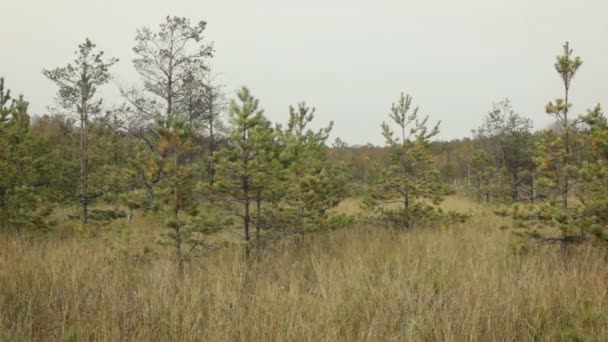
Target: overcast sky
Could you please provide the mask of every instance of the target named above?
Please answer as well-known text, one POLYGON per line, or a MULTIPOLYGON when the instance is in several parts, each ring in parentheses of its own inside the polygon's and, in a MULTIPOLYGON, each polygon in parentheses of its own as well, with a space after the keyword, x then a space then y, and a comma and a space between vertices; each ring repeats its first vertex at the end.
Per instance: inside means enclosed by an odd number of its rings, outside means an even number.
MULTIPOLYGON (((14 93, 23 93, 31 103, 31 113, 40 114, 52 103, 57 88, 40 73, 42 69, 63 65, 72 58, 77 45, 89 36, 106 54, 122 59, 113 71, 118 84, 135 84, 138 80, 131 64, 135 30, 145 25, 155 29, 166 15, 187 16, 193 21, 204 20, 208 23, 207 40, 213 42, 217 52, 212 64, 230 96, 241 85, 248 85, 273 121, 285 121, 290 105, 304 100, 317 108, 318 125, 335 121, 334 135, 352 144, 383 143, 379 127, 402 90, 411 94, 422 113, 442 122, 440 138, 448 139, 470 135, 494 102, 508 96, 517 111, 533 119, 537 128, 547 125, 551 120, 544 112, 544 104, 563 94, 553 67, 554 59, 567 39, 584 62, 572 86, 572 100, 577 114, 599 102, 608 105, 608 93, 605 80, 608 76, 608 0, 500 0, 384 0, 368 1, 346 0, 258 0, 254 1, 216 0, 95 0, 5 0, 0 7, 0 74, 14 93)), ((106 89, 110 104, 120 101, 114 90, 106 89)))

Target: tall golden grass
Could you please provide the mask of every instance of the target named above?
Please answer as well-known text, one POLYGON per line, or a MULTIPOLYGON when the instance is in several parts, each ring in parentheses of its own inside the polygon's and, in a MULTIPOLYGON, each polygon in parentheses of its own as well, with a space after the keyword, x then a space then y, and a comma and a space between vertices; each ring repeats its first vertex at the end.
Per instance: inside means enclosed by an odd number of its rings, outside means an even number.
MULTIPOLYGON (((443 341, 608 340, 608 273, 607 252, 590 246, 572 248, 566 253, 559 247, 541 247, 525 255, 515 254, 510 247, 510 232, 499 229, 505 222, 479 209, 468 223, 445 230, 416 230, 405 234, 368 227, 359 227, 309 236, 303 244, 284 243, 244 261, 238 249, 222 248, 190 261, 182 277, 167 253, 158 246, 145 251, 140 240, 122 237, 113 231, 87 239, 72 238, 28 239, 7 235, 0 236, 0 340, 15 341, 41 340, 167 341, 443 341)), ((148 236, 148 226, 136 222, 135 235, 148 236)))

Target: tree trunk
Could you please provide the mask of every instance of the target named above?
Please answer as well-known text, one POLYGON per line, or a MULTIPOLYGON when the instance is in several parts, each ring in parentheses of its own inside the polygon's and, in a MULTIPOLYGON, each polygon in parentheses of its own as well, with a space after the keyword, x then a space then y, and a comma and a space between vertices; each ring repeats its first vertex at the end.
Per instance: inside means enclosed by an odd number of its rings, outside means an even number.
POLYGON ((404 212, 406 221, 405 222, 405 227, 408 231, 411 226, 411 217, 409 207, 409 195, 405 195, 407 196, 404 196, 404 212))
POLYGON ((88 222, 88 177, 88 157, 87 124, 88 119, 87 116, 87 104, 85 96, 83 94, 81 102, 81 111, 80 115, 81 123, 80 140, 81 146, 80 157, 81 161, 80 174, 80 194, 81 216, 82 223, 86 226, 88 222))
POLYGON ((213 184, 215 180, 215 176, 216 172, 215 170, 215 166, 211 158, 216 150, 216 146, 214 133, 213 120, 213 114, 214 113, 210 112, 209 129, 209 133, 210 145, 209 154, 210 158, 208 160, 208 172, 210 176, 210 183, 213 184))
POLYGON ((517 176, 514 176, 513 181, 513 183, 511 187, 511 193, 512 201, 517 203, 519 191, 518 190, 519 185, 519 180, 517 176))
POLYGON ((166 90, 167 92, 166 96, 167 106, 167 111, 166 113, 167 117, 173 113, 173 101, 174 103, 173 94, 173 82, 174 84, 173 75, 173 59, 174 55, 171 47, 171 51, 169 53, 169 61, 168 65, 166 90))
POLYGON ((487 181, 486 179, 485 190, 485 199, 486 203, 490 203, 490 182, 492 182, 488 179, 487 181))
POLYGON ((248 259, 250 252, 250 248, 249 244, 250 240, 250 204, 247 192, 246 191, 245 196, 246 198, 244 204, 244 227, 245 249, 245 255, 248 259))
POLYGON ((179 220, 180 203, 181 197, 179 186, 179 155, 176 150, 174 163, 175 171, 174 169, 176 180, 175 178, 174 197, 174 208, 173 213, 175 221, 175 239, 176 255, 178 263, 178 270, 181 276, 184 271, 184 260, 182 252, 182 235, 181 224, 179 220))
POLYGON ((532 185, 531 183, 532 189, 532 196, 531 200, 533 204, 534 203, 536 202, 536 195, 537 197, 536 188, 536 184, 535 173, 533 169, 532 174, 532 180, 531 178, 532 185))
POLYGON ((262 200, 260 191, 258 192, 256 200, 256 238, 257 246, 259 249, 261 242, 261 204, 262 200))
POLYGON ((570 127, 568 120, 568 104, 569 86, 567 82, 565 85, 565 98, 564 121, 564 138, 565 152, 564 163, 563 167, 565 171, 564 172, 563 206, 566 210, 568 207, 569 185, 569 179, 568 170, 570 155, 569 132, 570 127))

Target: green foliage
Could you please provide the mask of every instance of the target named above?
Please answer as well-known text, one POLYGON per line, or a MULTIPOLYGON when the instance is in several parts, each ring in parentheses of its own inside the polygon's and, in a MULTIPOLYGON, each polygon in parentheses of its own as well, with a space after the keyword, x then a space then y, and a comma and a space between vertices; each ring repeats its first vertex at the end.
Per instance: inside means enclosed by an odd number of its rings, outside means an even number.
POLYGON ((567 138, 570 141, 568 149, 565 148, 565 134, 549 130, 540 134, 540 138, 536 145, 538 155, 535 159, 537 166, 538 182, 537 186, 540 197, 550 201, 555 201, 561 198, 562 206, 567 207, 568 199, 564 199, 567 192, 569 197, 576 180, 579 176, 580 166, 574 163, 575 159, 571 149, 574 144, 579 144, 581 141, 574 141, 573 137, 574 129, 571 128, 567 138))
POLYGON ((44 176, 48 169, 49 153, 41 139, 37 136, 33 135, 30 129, 30 117, 28 113, 28 104, 21 95, 18 99, 11 99, 9 90, 4 91, 4 80, 0 78, 0 171, 0 227, 7 229, 15 229, 19 231, 26 229, 47 229, 53 224, 49 219, 52 207, 44 203, 48 194, 44 176))
POLYGON ((84 43, 80 44, 75 54, 77 56, 72 63, 68 63, 66 66, 48 70, 44 69, 43 74, 52 81, 56 83, 58 87, 58 104, 64 109, 78 115, 81 120, 89 120, 90 116, 98 114, 102 109, 103 99, 96 99, 98 89, 109 81, 111 77, 110 68, 119 61, 114 57, 104 61, 104 52, 95 50, 96 46, 92 41, 87 38, 84 43))
POLYGON ((259 109, 259 100, 253 97, 248 88, 242 87, 237 94, 238 100, 232 100, 229 112, 229 141, 227 147, 218 151, 212 156, 216 169, 216 177, 213 187, 218 197, 234 209, 234 215, 241 218, 243 226, 243 237, 246 244, 251 240, 250 228, 255 224, 258 239, 261 233, 262 202, 271 200, 273 191, 277 189, 274 179, 274 173, 278 167, 277 152, 275 144, 275 133, 269 122, 264 116, 263 110, 259 109), (252 207, 256 203, 258 216, 255 223, 252 207))
POLYGON ((160 24, 157 31, 153 31, 149 28, 145 27, 138 30, 135 38, 136 44, 133 49, 137 57, 133 61, 134 67, 144 81, 144 91, 152 97, 126 95, 139 111, 151 118, 159 114, 165 116, 177 113, 188 115, 190 119, 200 116, 200 101, 205 100, 198 96, 201 88, 197 83, 197 78, 201 72, 207 69, 205 60, 213 56, 213 45, 203 43, 206 22, 202 21, 192 25, 189 19, 182 17, 173 17, 167 16, 164 22, 160 24))
POLYGON ((555 67, 563 82, 565 91, 565 98, 548 104, 546 108, 547 113, 555 117, 559 125, 559 130, 545 132, 538 145, 539 155, 537 160, 539 177, 538 186, 540 191, 546 193, 544 200, 533 206, 515 206, 510 213, 513 218, 517 234, 548 242, 575 243, 584 242, 590 236, 596 237, 598 241, 605 241, 608 236, 608 216, 606 212, 608 201, 606 189, 608 185, 608 170, 606 164, 608 153, 608 129, 605 118, 599 105, 580 118, 580 122, 586 123, 586 130, 581 130, 576 127, 576 121, 568 118, 568 112, 570 105, 568 101, 568 93, 572 79, 582 63, 579 57, 572 58, 572 52, 567 42, 564 47, 564 54, 559 56, 555 67), (583 161, 575 157, 575 150, 585 143, 589 144, 590 159, 583 161), (576 194, 576 202, 572 202, 570 196, 576 194))
POLYGON ((532 123, 530 119, 523 117, 514 111, 509 100, 504 100, 493 105, 493 109, 487 114, 481 127, 474 131, 476 138, 477 150, 473 156, 472 163, 473 184, 479 200, 484 199, 487 203, 492 198, 501 202, 514 202, 523 200, 534 201, 534 179, 533 174, 535 165, 533 159, 534 150, 533 146, 532 123))
POLYGON ((607 119, 601 111, 599 104, 595 109, 589 111, 582 119, 589 127, 588 132, 591 142, 591 151, 593 160, 583 163, 580 173, 580 183, 578 189, 577 197, 581 203, 580 209, 582 217, 584 218, 584 224, 590 232, 602 240, 608 242, 608 205, 608 165, 608 128, 607 119))
POLYGON ((418 107, 410 112, 412 99, 409 95, 405 96, 403 92, 398 102, 392 105, 390 117, 400 130, 400 137, 396 137, 387 122, 382 124, 382 130, 390 150, 391 164, 382 170, 380 178, 371 187, 365 199, 366 205, 377 213, 382 221, 398 229, 405 230, 418 226, 426 226, 437 217, 443 213, 435 208, 441 201, 446 189, 441 182, 440 174, 433 164, 430 152, 430 138, 438 134, 438 123, 429 130, 427 126, 428 116, 420 119, 418 115, 418 107), (398 205, 400 209, 394 209, 388 205, 398 205))
POLYGON ((489 204, 491 198, 496 194, 498 190, 496 186, 500 184, 497 180, 499 174, 489 156, 485 151, 477 151, 473 156, 471 165, 472 173, 471 177, 478 202, 484 201, 489 204))
POLYGON ((255 227, 255 239, 259 247, 263 240, 288 236, 294 234, 301 236, 306 233, 340 227, 349 218, 330 214, 330 209, 334 207, 345 197, 346 175, 342 167, 328 163, 328 151, 325 143, 331 130, 332 124, 315 132, 308 127, 314 117, 314 110, 302 103, 296 108, 290 107, 290 117, 286 129, 272 127, 259 108, 259 101, 251 95, 248 89, 244 87, 237 93, 238 99, 232 101, 229 113, 229 140, 226 147, 215 153, 213 159, 216 175, 213 187, 217 199, 221 200, 234 210, 234 215, 242 219, 244 243, 248 245, 252 238, 251 231, 255 227))
POLYGON ((95 98, 100 87, 109 82, 111 75, 109 70, 118 60, 114 58, 103 60, 104 51, 96 51, 96 46, 87 38, 84 43, 80 44, 76 53, 76 57, 72 63, 50 70, 44 70, 43 74, 58 86, 58 95, 57 100, 60 107, 71 115, 77 115, 79 122, 80 144, 79 157, 80 161, 79 190, 79 199, 81 211, 81 221, 84 226, 88 223, 88 213, 89 207, 94 201, 98 195, 94 189, 98 184, 93 184, 89 181, 91 152, 89 145, 89 123, 91 119, 102 111, 103 100, 95 98))
POLYGON ((130 209, 144 208, 159 212, 162 216, 164 225, 169 229, 163 234, 160 243, 164 245, 174 245, 177 258, 181 270, 187 253, 182 250, 182 245, 186 243, 194 247, 202 243, 205 235, 215 232, 222 228, 223 221, 221 217, 210 210, 204 211, 199 202, 200 198, 200 192, 205 189, 200 183, 200 173, 203 168, 202 162, 193 160, 192 156, 195 149, 193 142, 193 129, 187 117, 183 115, 172 114, 165 117, 158 116, 154 128, 150 130, 149 135, 139 146, 136 157, 132 160, 129 175, 134 179, 140 179, 148 191, 135 190, 123 200, 130 209))
POLYGON ((48 170, 45 174, 39 175, 43 178, 41 182, 47 185, 49 190, 47 196, 48 201, 63 206, 70 206, 78 201, 78 184, 80 164, 79 159, 78 133, 74 126, 74 120, 64 115, 46 115, 33 119, 31 130, 32 134, 40 138, 48 152, 48 156, 45 165, 48 170))
POLYGON ((286 225, 289 231, 301 235, 308 232, 330 229, 330 226, 336 226, 332 222, 339 219, 332 217, 328 210, 336 206, 346 195, 346 186, 348 179, 343 165, 331 165, 328 161, 328 153, 326 143, 332 128, 333 123, 317 131, 308 128, 314 117, 315 109, 309 107, 304 103, 299 103, 298 108, 290 107, 289 119, 287 127, 281 134, 281 142, 283 149, 280 156, 281 161, 284 167, 283 173, 284 183, 282 201, 279 210, 282 217, 281 225, 286 225))

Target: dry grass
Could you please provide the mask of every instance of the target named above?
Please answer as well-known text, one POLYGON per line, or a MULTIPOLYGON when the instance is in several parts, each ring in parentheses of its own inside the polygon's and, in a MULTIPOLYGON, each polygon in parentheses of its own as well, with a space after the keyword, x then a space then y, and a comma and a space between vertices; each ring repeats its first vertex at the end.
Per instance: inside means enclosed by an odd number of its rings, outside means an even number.
MULTIPOLYGON (((183 277, 177 274, 173 263, 158 246, 146 254, 142 246, 155 239, 146 232, 150 224, 140 220, 131 234, 124 235, 113 231, 89 239, 63 238, 32 240, 8 236, 0 236, 0 340, 19 341, 31 340, 254 341, 319 341, 446 340, 450 341, 599 340, 608 340, 608 271, 605 250, 583 246, 565 253, 557 248, 546 248, 525 256, 514 255, 509 248, 510 233, 497 228, 505 222, 479 210, 469 223, 444 231, 415 231, 405 234, 363 227, 312 236, 302 246, 282 245, 245 263, 236 249, 219 249, 190 262, 183 277)), ((454 206, 466 207, 471 205, 453 198, 454 206)))
MULTIPOLYGON (((469 211, 474 212, 479 212, 484 210, 484 209, 471 200, 465 197, 456 195, 446 197, 440 206, 444 209, 449 210, 453 210, 461 212, 465 212, 469 211)), ((337 212, 357 215, 355 214, 364 213, 364 207, 363 200, 359 198, 350 198, 341 202, 335 209, 337 212)), ((386 205, 387 208, 401 208, 401 205, 395 204, 386 205)))

